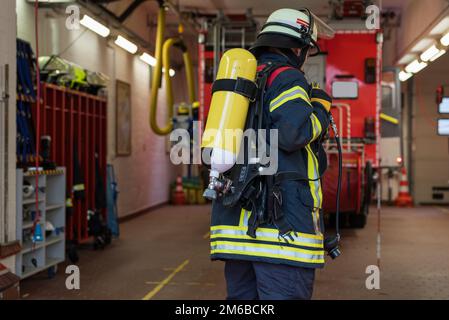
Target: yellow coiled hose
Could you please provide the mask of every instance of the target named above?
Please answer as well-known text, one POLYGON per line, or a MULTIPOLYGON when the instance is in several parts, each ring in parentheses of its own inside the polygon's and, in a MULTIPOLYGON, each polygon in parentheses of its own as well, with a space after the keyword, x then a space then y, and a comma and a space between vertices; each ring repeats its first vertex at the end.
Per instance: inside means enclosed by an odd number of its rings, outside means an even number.
POLYGON ((169 54, 172 46, 179 46, 183 51, 183 58, 186 74, 190 104, 195 103, 195 93, 193 69, 191 58, 182 41, 180 38, 171 38, 163 42, 165 27, 165 8, 161 6, 158 13, 158 25, 156 37, 156 53, 155 51, 156 64, 153 72, 150 103, 150 125, 153 131, 159 135, 168 135, 173 129, 173 124, 172 120, 173 116, 173 92, 171 79, 169 74, 170 66, 170 61, 169 54), (162 71, 162 65, 165 71, 164 74, 164 78, 166 85, 166 93, 167 119, 166 125, 162 128, 158 126, 156 117, 157 115, 157 101, 159 85, 161 81, 162 71))

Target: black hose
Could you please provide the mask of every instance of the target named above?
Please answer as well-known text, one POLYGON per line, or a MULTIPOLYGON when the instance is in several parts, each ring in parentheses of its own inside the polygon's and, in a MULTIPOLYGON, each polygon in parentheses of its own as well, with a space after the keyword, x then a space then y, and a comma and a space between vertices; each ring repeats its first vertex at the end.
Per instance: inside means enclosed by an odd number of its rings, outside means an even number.
POLYGON ((341 188, 342 166, 342 150, 340 138, 338 134, 338 131, 334 120, 331 114, 330 117, 330 122, 332 130, 333 130, 337 146, 338 154, 338 176, 337 185, 336 206, 336 236, 339 241, 340 237, 340 229, 339 225, 340 215, 340 200, 341 188))

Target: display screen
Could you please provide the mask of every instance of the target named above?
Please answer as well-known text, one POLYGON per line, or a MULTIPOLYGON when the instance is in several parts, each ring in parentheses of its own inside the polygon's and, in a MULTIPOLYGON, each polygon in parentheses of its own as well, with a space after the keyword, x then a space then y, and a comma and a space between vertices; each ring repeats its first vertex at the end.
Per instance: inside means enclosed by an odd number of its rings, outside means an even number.
POLYGON ((357 82, 347 81, 336 81, 332 83, 332 94, 333 98, 338 99, 354 99, 358 98, 358 84, 357 82))
POLYGON ((449 119, 438 119, 438 135, 445 136, 449 136, 449 119))
POLYGON ((439 113, 442 114, 449 114, 449 97, 443 97, 442 101, 439 106, 439 113))

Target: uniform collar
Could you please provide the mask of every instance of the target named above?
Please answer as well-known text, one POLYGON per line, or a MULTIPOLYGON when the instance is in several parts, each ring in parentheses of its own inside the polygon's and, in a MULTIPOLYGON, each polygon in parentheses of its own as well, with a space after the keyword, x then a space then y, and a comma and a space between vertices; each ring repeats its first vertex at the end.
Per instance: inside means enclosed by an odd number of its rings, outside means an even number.
POLYGON ((291 66, 297 69, 298 61, 296 61, 297 58, 292 51, 290 55, 290 50, 285 52, 286 55, 272 52, 265 52, 261 53, 258 60, 260 65, 261 64, 268 62, 273 62, 290 65, 291 66))

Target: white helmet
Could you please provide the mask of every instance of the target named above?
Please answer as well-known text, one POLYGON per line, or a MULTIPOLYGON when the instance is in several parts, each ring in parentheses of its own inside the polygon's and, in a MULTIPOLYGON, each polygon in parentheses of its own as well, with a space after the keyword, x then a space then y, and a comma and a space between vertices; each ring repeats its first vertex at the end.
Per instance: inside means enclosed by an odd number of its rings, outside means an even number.
POLYGON ((313 48, 319 51, 319 48, 317 44, 318 33, 317 26, 315 25, 313 16, 309 10, 305 8, 300 10, 292 9, 281 9, 277 10, 270 15, 267 20, 258 36, 256 41, 251 49, 253 51, 260 47, 293 48, 313 48))

